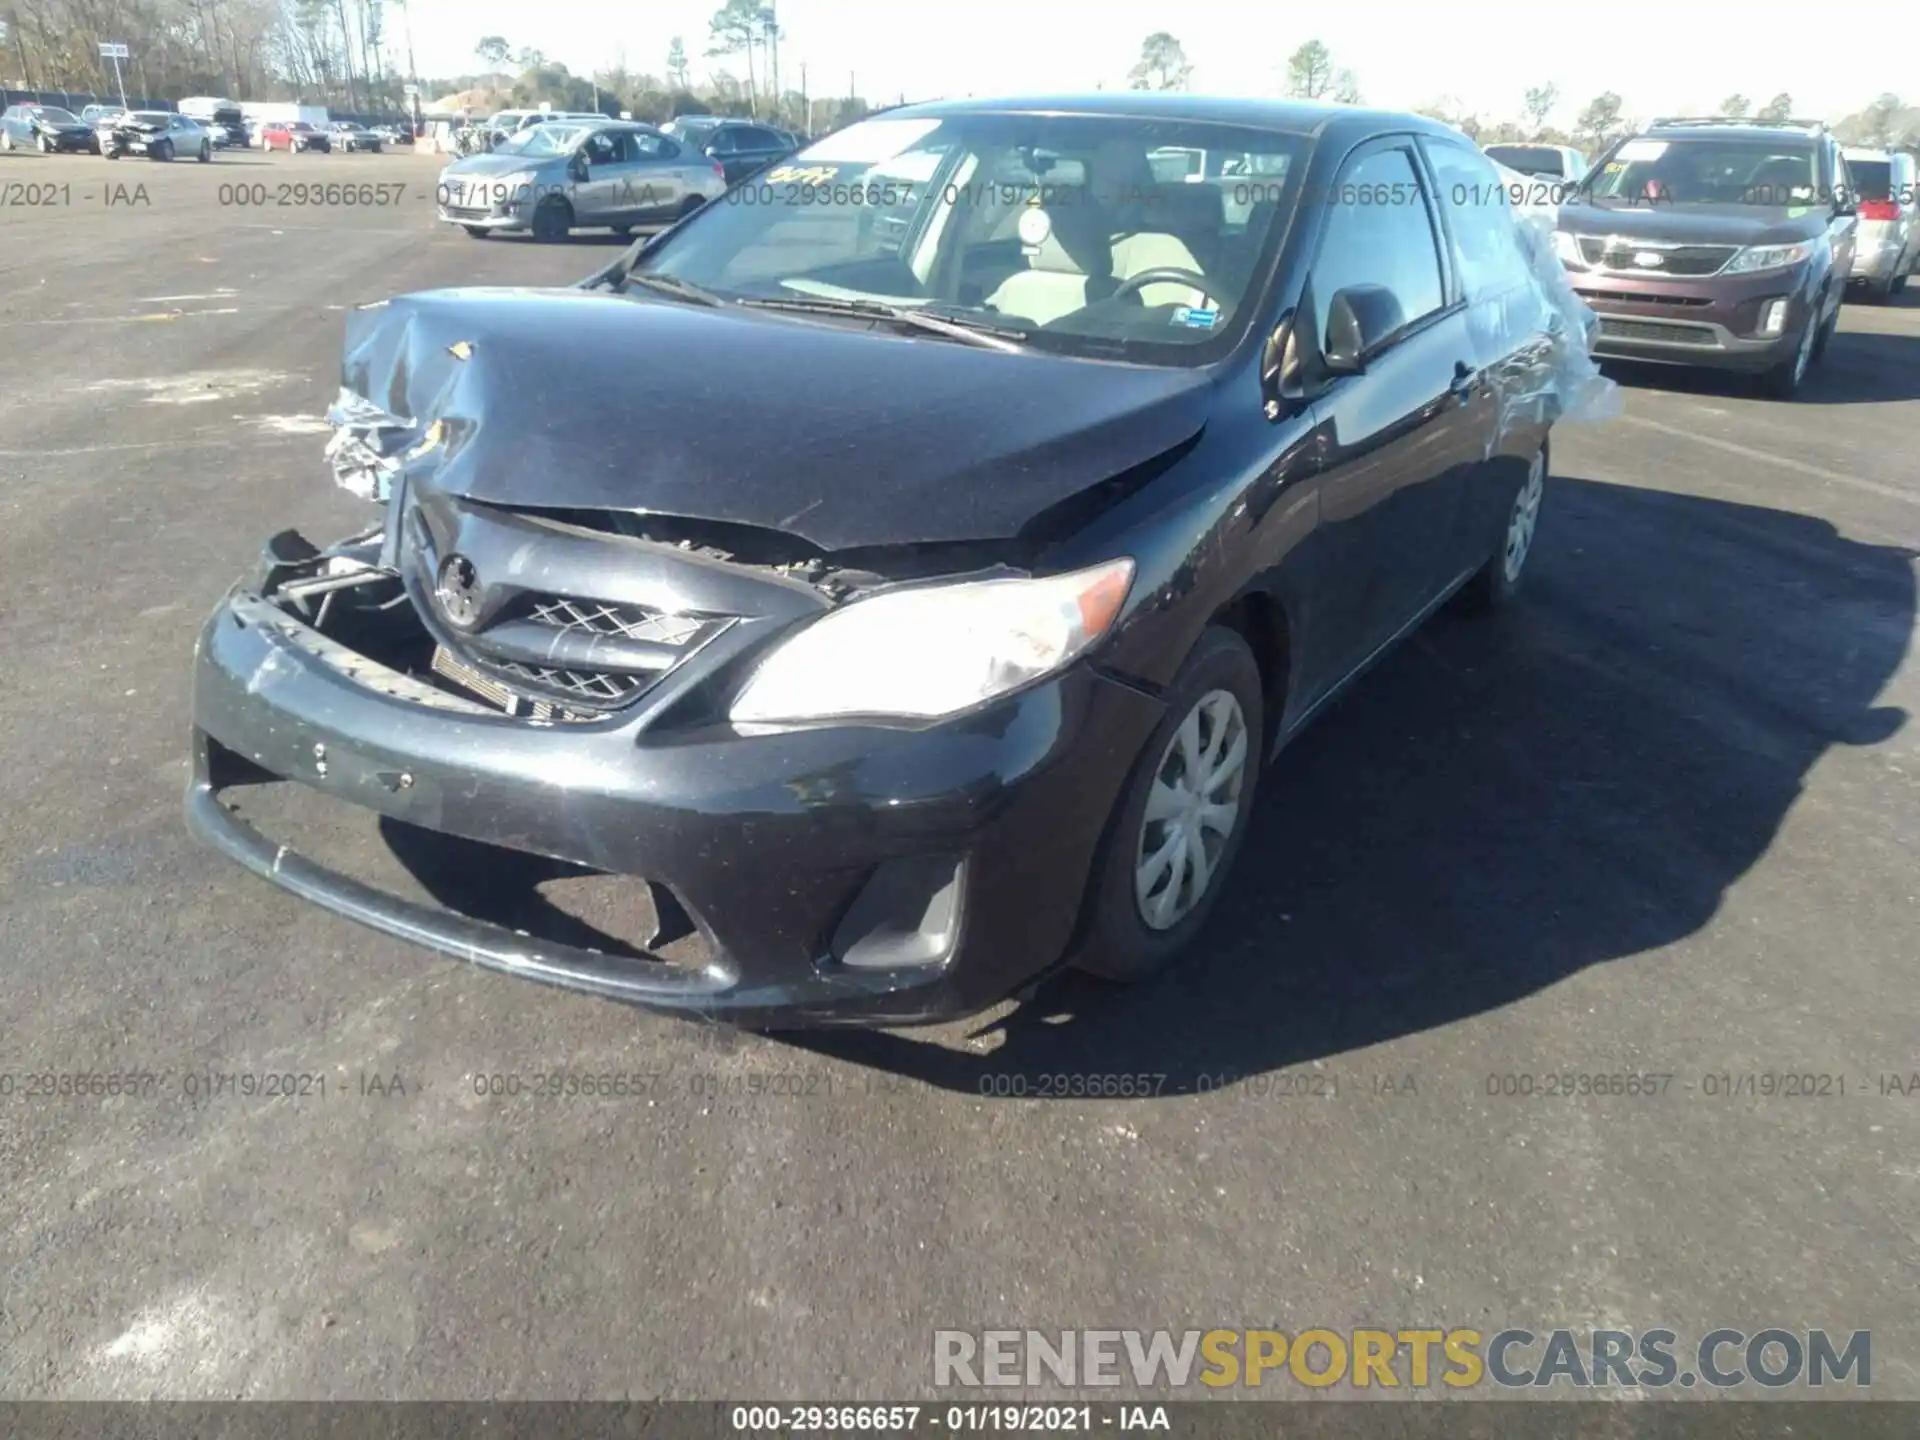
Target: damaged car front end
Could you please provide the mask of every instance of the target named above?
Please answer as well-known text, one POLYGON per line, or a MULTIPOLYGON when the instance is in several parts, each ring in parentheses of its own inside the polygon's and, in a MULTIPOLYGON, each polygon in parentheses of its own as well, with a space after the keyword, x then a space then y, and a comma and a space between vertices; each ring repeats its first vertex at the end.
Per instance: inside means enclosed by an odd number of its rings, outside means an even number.
MULTIPOLYGON (((209 618, 197 645, 190 824, 245 867, 338 913, 484 966, 685 1015, 759 1026, 918 1023, 978 1011, 1065 961, 1122 980, 1158 969, 1199 934, 1244 834, 1262 761, 1402 633, 1469 581, 1512 592, 1540 504, 1546 430, 1596 378, 1577 336, 1585 323, 1548 251, 1480 218, 1477 263, 1503 287, 1457 301, 1385 362, 1395 298, 1361 271, 1320 326, 1309 319, 1324 217, 1297 197, 1336 192, 1350 153, 1408 128, 1455 146, 1441 126, 1347 109, 1156 97, 1011 108, 954 102, 863 121, 801 154, 794 182, 857 198, 798 226, 777 206, 710 206, 573 288, 427 291, 352 311, 327 460, 339 485, 380 511, 359 535, 327 547, 284 532, 209 618), (636 899, 625 926, 547 935, 451 902, 426 904, 321 861, 303 820, 259 820, 248 798, 267 789, 586 872, 636 899), (1233 152, 1260 183, 1158 184, 1147 157, 1168 146, 1233 152)), ((1395 162, 1425 165, 1403 133, 1395 162)))
MULTIPOLYGON (((409 297, 355 313, 328 457, 339 484, 385 510, 380 526, 325 549, 284 533, 208 622, 198 647, 191 822, 233 858, 300 895, 379 928, 479 963, 607 996, 743 1023, 920 1020, 981 1008, 1053 962, 1067 946, 1103 808, 1159 709, 1148 692, 1073 661, 1119 614, 1131 562, 1043 583, 1031 579, 1035 543, 940 534, 927 508, 795 490, 840 481, 806 459, 822 438, 792 431, 779 483, 753 482, 779 444, 743 434, 703 455, 685 439, 617 433, 594 410, 610 344, 649 324, 684 354, 715 316, 609 296, 500 294, 409 297), (299 835, 266 837, 232 803, 250 785, 290 780, 392 819, 625 878, 645 893, 640 929, 601 949, 558 943, 385 893, 303 856, 299 835), (928 712, 856 719, 875 625, 916 627, 940 671, 904 702, 928 712), (969 630, 987 613, 1005 614, 1025 653, 984 655, 965 673, 969 630), (876 600, 912 593, 917 611, 876 616, 876 600), (858 628, 834 644, 828 617, 858 628)), ((1122 399, 1070 471, 1110 479, 1118 456, 1168 451, 1192 432, 1191 389, 1148 378, 1160 408, 1146 429, 1122 399)), ((871 350, 866 333, 817 333, 772 319, 730 318, 722 347, 871 350)), ((956 445, 902 423, 896 455, 956 445)), ((964 474, 946 465, 947 483, 978 484, 989 465, 975 453, 964 474)), ((840 374, 878 386, 880 372, 842 357, 840 374)), ((990 368, 1003 357, 956 349, 948 358, 990 368)), ((1017 425, 997 451, 1027 448, 1017 425)))

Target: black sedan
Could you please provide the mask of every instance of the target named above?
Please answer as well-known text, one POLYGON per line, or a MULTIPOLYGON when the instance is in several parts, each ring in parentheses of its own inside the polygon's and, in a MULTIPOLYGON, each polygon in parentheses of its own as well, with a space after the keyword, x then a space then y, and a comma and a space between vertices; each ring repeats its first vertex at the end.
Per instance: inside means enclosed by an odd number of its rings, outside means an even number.
POLYGON ((381 134, 354 122, 336 122, 331 126, 330 137, 332 145, 346 152, 367 152, 380 153, 383 143, 381 134))
POLYGON ((498 970, 677 1012, 759 1026, 924 1021, 980 1009, 1062 963, 1129 980, 1165 966, 1201 932, 1235 862, 1266 762, 1382 653, 1453 595, 1499 609, 1520 589, 1547 486, 1549 427, 1594 378, 1578 307, 1544 244, 1524 244, 1488 160, 1442 124, 1357 108, 1135 95, 913 106, 844 130, 764 176, 767 204, 711 204, 572 289, 461 289, 406 296, 353 311, 329 457, 340 483, 384 509, 361 535, 324 548, 284 531, 210 619, 197 646, 190 824, 256 873, 342 915, 498 970), (329 800, 381 815, 418 867, 422 837, 594 872, 626 899, 592 940, 503 913, 494 887, 449 885, 444 863, 415 869, 441 904, 409 899, 329 864, 306 817, 329 800), (1236 156, 1232 180, 1159 184, 1150 157, 1168 146, 1236 156), (830 385, 757 383, 751 405, 716 424, 714 376, 831 377, 830 385))
POLYGON ((11 151, 33 147, 43 153, 70 151, 88 152, 95 148, 94 130, 73 113, 59 107, 34 104, 9 106, 0 117, 0 150, 11 151))

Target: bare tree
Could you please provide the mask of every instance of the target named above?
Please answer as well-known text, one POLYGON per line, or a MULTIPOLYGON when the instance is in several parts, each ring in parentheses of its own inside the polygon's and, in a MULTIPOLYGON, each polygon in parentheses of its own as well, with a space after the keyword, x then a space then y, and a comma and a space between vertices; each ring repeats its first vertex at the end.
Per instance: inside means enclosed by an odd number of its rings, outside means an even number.
POLYGON ((1530 88, 1524 92, 1523 111, 1527 119, 1531 136, 1537 139, 1544 130, 1547 117, 1559 100, 1560 93, 1556 84, 1551 82, 1543 86, 1530 88))

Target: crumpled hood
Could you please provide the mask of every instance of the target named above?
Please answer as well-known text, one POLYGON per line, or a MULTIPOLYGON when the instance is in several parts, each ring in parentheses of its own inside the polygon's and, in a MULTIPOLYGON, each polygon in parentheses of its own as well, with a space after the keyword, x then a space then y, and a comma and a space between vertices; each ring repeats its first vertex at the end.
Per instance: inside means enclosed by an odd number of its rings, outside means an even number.
POLYGON ((1609 236, 1683 244, 1719 244, 1742 245, 1790 244, 1824 233, 1830 217, 1825 209, 1815 206, 1787 208, 1736 204, 1619 203, 1584 199, 1566 202, 1560 209, 1558 224, 1560 230, 1589 235, 1609 236))
POLYGON ((382 451, 430 468, 433 488, 510 507, 606 509, 755 526, 787 533, 826 551, 906 543, 1011 539, 1045 510, 1189 440, 1204 424, 1208 373, 1011 354, 841 325, 580 290, 474 289, 418 293, 351 312, 342 386, 397 422, 382 451))

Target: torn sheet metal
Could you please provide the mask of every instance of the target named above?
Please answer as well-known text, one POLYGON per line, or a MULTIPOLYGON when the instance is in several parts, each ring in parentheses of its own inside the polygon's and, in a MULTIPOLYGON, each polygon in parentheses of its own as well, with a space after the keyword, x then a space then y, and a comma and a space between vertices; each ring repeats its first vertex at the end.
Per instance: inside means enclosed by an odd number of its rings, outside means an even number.
POLYGON ((411 423, 384 411, 364 397, 343 387, 326 415, 333 432, 324 453, 339 485, 363 499, 380 502, 388 500, 405 451, 413 437, 411 423))

